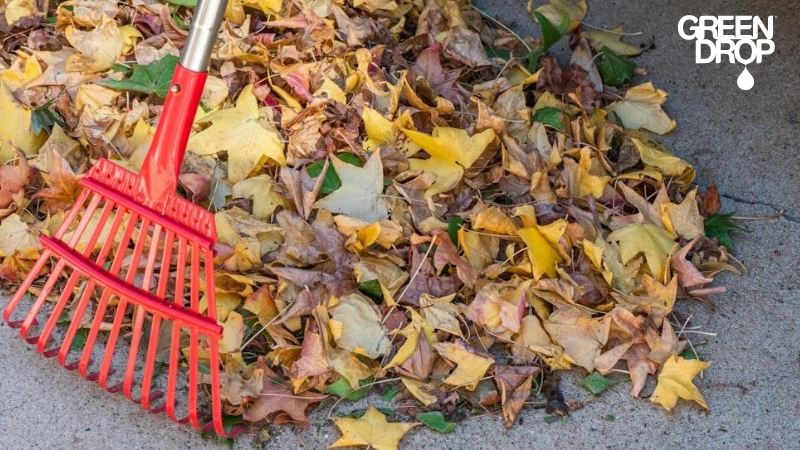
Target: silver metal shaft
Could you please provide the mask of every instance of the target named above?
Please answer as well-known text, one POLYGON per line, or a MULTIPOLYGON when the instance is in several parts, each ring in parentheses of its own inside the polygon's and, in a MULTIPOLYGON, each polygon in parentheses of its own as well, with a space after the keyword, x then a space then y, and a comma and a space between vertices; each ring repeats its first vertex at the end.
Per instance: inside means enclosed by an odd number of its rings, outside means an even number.
POLYGON ((181 58, 181 66, 196 72, 203 72, 207 71, 210 56, 227 4, 227 0, 199 0, 195 10, 194 17, 181 58))

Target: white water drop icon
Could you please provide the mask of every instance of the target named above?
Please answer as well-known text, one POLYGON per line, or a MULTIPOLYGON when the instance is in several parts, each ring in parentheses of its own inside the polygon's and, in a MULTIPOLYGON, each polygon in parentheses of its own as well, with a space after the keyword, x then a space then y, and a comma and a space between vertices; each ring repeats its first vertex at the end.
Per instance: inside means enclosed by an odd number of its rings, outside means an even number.
POLYGON ((750 90, 754 85, 754 79, 745 66, 743 71, 737 79, 737 83, 740 89, 745 90, 750 90))

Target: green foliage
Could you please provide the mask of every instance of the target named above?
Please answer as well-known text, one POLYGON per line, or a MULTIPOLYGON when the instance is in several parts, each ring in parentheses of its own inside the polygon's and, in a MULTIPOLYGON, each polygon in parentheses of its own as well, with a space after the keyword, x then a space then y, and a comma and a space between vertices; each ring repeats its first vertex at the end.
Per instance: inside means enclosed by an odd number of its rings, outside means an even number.
POLYGON ((598 68, 604 83, 616 87, 621 87, 631 82, 636 66, 633 62, 618 56, 609 48, 604 46, 601 50, 600 64, 598 68))
POLYGON ((107 87, 114 89, 147 94, 156 94, 158 97, 165 98, 168 92, 175 68, 179 61, 178 57, 171 55, 166 55, 157 62, 146 65, 134 65, 132 74, 127 79, 119 80, 106 80, 103 84, 107 87))
POLYGON ((361 388, 353 390, 345 378, 341 377, 335 382, 329 385, 325 391, 326 393, 341 397, 347 400, 354 401, 360 400, 366 396, 369 390, 363 386, 373 383, 374 379, 372 377, 359 381, 361 388))
POLYGON ((605 377, 596 371, 583 378, 579 384, 593 394, 597 395, 612 387, 617 384, 618 381, 605 377))
POLYGON ((554 107, 542 107, 535 112, 532 118, 532 122, 539 122, 557 129, 563 132, 566 129, 560 119, 562 111, 558 108, 554 107))
POLYGON ((424 412, 416 414, 415 418, 428 427, 436 431, 447 434, 453 432, 456 427, 455 423, 447 421, 443 414, 437 411, 430 412, 424 412))
MULTIPOLYGON (((341 187, 341 180, 331 164, 329 164, 320 191, 320 195, 327 195, 335 191, 341 187)), ((310 177, 315 178, 319 176, 325 163, 325 160, 317 160, 307 166, 307 170, 310 177)), ((343 153, 336 155, 340 160, 359 167, 363 167, 363 164, 356 154, 349 153, 343 153)))
POLYGON ((749 232, 750 230, 744 227, 738 225, 732 222, 731 219, 734 213, 729 213, 727 214, 711 214, 705 221, 704 227, 706 235, 710 238, 716 238, 720 244, 726 247, 729 251, 734 252, 734 246, 731 239, 730 233, 737 230, 740 231, 749 232))

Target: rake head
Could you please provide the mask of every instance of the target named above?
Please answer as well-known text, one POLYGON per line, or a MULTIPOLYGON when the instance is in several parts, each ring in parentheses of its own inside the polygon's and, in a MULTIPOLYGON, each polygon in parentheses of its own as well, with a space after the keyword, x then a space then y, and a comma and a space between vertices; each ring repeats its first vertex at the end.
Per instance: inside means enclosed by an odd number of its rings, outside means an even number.
POLYGON ((53 237, 40 237, 44 251, 5 309, 3 318, 46 357, 57 356, 60 364, 112 392, 122 391, 126 397, 150 411, 165 411, 171 419, 225 436, 222 418, 218 345, 223 330, 216 320, 213 267, 213 252, 216 236, 213 214, 172 193, 156 204, 146 204, 145 187, 141 177, 103 158, 80 180, 84 189, 53 237), (41 288, 33 285, 51 258, 51 271, 41 288), (202 417, 201 411, 209 406, 212 411, 210 421, 202 417), (201 278, 205 278, 205 289, 201 289, 201 278))

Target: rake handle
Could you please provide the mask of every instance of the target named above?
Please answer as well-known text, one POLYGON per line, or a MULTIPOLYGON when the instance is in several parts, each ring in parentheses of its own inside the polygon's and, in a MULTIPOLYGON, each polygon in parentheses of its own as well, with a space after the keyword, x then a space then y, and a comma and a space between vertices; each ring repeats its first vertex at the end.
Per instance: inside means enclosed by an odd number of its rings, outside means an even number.
POLYGON ((145 194, 148 201, 162 210, 166 196, 176 191, 181 166, 197 108, 204 88, 210 56, 228 0, 200 0, 195 10, 195 14, 180 61, 175 70, 153 141, 142 166, 141 173, 145 194))

